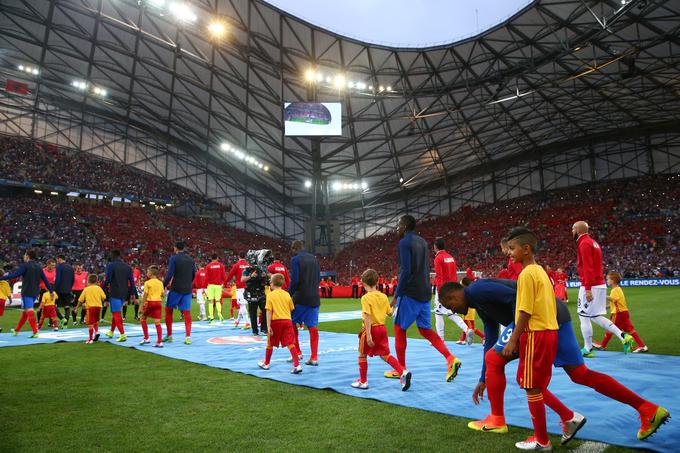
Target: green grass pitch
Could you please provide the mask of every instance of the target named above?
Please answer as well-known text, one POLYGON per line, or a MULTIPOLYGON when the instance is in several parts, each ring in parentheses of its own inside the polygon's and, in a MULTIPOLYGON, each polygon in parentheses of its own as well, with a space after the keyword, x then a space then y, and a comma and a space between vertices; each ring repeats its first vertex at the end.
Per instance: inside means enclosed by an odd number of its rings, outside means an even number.
MULTIPOLYGON (((83 451, 102 452, 139 451, 147 452, 194 451, 358 451, 514 451, 514 443, 529 431, 512 427, 510 435, 501 436, 474 432, 466 429, 467 419, 449 416, 270 381, 105 344, 94 347, 73 343, 20 347, 0 348, 0 406, 3 410, 0 425, 0 452, 83 451)), ((626 292, 633 322, 652 353, 678 355, 680 351, 676 315, 679 311, 680 288, 627 288, 626 292)), ((327 331, 357 333, 360 320, 322 323, 319 328, 327 331)), ((322 311, 359 310, 359 301, 340 299, 322 302, 322 311)), ((20 311, 8 308, 0 321, 5 332, 15 325, 20 311)), ((448 322, 446 340, 455 340, 460 332, 448 322)), ((621 350, 620 343, 612 341, 608 350, 621 350)), ((561 451, 578 448, 580 442, 575 441, 561 451)), ((629 451, 618 447, 609 447, 606 451, 629 451)), ((552 436, 553 445, 559 445, 559 438, 552 436)), ((595 326, 597 340, 603 331, 595 326)), ((570 291, 570 297, 575 301, 576 291, 570 291)), ((417 337, 416 329, 409 333, 417 337)))

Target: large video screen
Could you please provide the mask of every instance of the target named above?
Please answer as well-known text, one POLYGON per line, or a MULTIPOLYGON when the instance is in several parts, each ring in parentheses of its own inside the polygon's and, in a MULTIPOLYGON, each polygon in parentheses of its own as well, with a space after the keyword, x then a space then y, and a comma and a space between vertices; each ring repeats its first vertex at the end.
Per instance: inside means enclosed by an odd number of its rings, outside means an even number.
POLYGON ((342 135, 342 112, 341 103, 312 103, 294 102, 294 103, 284 103, 284 132, 286 136, 338 136, 342 135))

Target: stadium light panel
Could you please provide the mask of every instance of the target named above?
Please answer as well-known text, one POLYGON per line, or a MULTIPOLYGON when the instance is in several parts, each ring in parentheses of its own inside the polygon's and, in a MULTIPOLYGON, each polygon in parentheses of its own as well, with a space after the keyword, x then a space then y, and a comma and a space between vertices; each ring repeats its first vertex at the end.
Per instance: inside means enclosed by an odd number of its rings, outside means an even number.
POLYGON ((325 83, 330 83, 332 82, 332 78, 330 76, 326 76, 325 81, 327 82, 325 83))
POLYGON ((387 92, 391 92, 392 91, 392 87, 391 86, 387 86, 386 89, 387 92))
POLYGON ((311 82, 317 79, 317 74, 312 70, 310 69, 305 72, 305 77, 306 81, 311 82))
POLYGON ((42 194, 44 192, 41 190, 36 189, 35 191, 34 189, 34 193, 38 194, 42 194))
POLYGON ((361 188, 364 190, 366 190, 368 188, 368 184, 366 182, 362 182, 361 184, 361 188))
POLYGON ((399 178, 399 183, 403 183, 404 182, 404 178, 402 177, 399 178))
POLYGON ((172 207, 172 204, 170 203, 166 203, 166 205, 164 206, 171 207, 172 207))
POLYGON ((349 81, 347 84, 347 86, 349 89, 353 89, 355 87, 355 83, 353 81, 349 81))
POLYGON ((342 184, 339 182, 334 182, 332 186, 333 190, 338 191, 342 189, 342 184))
POLYGON ((32 70, 32 74, 34 75, 38 75, 39 74, 39 70, 37 68, 33 68, 32 70))
POLYGON ((378 91, 380 92, 384 91, 385 87, 384 89, 384 86, 380 85, 382 86, 379 86, 378 91))
POLYGON ((228 151, 230 150, 230 146, 226 143, 222 143, 220 146, 220 148, 224 151, 228 151))
POLYGON ((51 190, 50 195, 59 195, 59 193, 54 191, 52 191, 51 190))
POLYGON ((371 85, 370 86, 369 84, 368 89, 372 91, 374 87, 371 85))
POLYGON ((18 65, 18 70, 20 71, 24 71, 24 66, 22 65, 18 65))
POLYGON ((154 201, 150 201, 149 203, 150 205, 154 205, 155 207, 156 203, 154 201))
POLYGON ((269 166, 265 165, 264 167, 264 171, 267 172, 269 171, 269 166))
POLYGON ((316 74, 316 80, 317 82, 321 82, 325 79, 324 78, 323 74, 319 72, 319 73, 316 74))
POLYGON ((165 0, 147 0, 147 3, 151 6, 157 7, 158 8, 162 8, 165 4, 165 0))
POLYGON ((306 180, 304 183, 305 188, 311 188, 312 184, 313 183, 309 180, 306 180))
POLYGON ((342 75, 336 75, 334 80, 334 84, 336 88, 341 89, 345 86, 346 82, 346 80, 344 76, 342 75))
POLYGON ((212 37, 218 39, 222 37, 226 32, 226 26, 224 22, 219 20, 215 20, 208 25, 208 30, 212 37))
POLYGON ((196 15, 187 4, 178 2, 170 4, 169 8, 170 12, 174 15, 177 20, 183 22, 192 23, 196 21, 197 17, 196 15))
POLYGON ((356 85, 356 88, 361 90, 365 90, 367 87, 367 85, 366 84, 362 82, 358 82, 356 85))

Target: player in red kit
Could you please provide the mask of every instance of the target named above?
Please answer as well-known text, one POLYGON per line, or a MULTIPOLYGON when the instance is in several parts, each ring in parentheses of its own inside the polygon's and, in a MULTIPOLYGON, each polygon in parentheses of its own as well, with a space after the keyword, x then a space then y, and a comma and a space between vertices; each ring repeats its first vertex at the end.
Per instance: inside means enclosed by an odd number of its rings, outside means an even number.
POLYGON ((214 305, 217 309, 218 320, 223 321, 222 310, 222 287, 226 282, 226 275, 224 265, 217 260, 218 257, 216 253, 211 256, 211 262, 207 264, 205 268, 206 272, 207 295, 208 309, 208 322, 214 322, 214 305))
POLYGON ((437 289, 434 302, 435 310, 435 322, 437 334, 443 339, 445 332, 445 316, 452 320, 465 334, 467 340, 471 343, 474 331, 470 330, 461 317, 454 314, 440 304, 438 296, 439 289, 445 282, 458 282, 457 271, 457 266, 455 260, 445 249, 445 244, 443 238, 439 237, 434 240, 434 250, 435 254, 434 263, 435 276, 434 281, 434 285, 437 289))
POLYGON ((204 321, 207 319, 206 314, 205 303, 207 287, 207 273, 205 267, 201 267, 196 273, 194 280, 192 285, 196 292, 196 299, 199 306, 199 314, 198 321, 204 321))
POLYGON ((237 290, 237 299, 239 306, 238 316, 234 324, 237 328, 241 322, 243 330, 250 328, 248 308, 248 303, 244 297, 245 287, 245 283, 242 279, 243 271, 251 266, 245 259, 246 254, 242 251, 239 255, 239 259, 232 267, 226 277, 227 284, 233 277, 237 290))
POLYGON ((567 275, 562 271, 564 270, 559 266, 554 274, 555 284, 554 288, 556 297, 562 300, 568 304, 568 298, 566 288, 567 279, 567 275))
POLYGON ((502 239, 500 244, 502 253, 508 257, 508 263, 506 268, 499 273, 498 277, 513 280, 517 280, 523 268, 522 263, 514 261, 510 255, 510 252, 507 241, 506 239, 502 239))
POLYGON ((351 297, 354 298, 358 298, 359 296, 359 281, 358 277, 352 277, 351 282, 351 297))
POLYGON ((280 274, 284 276, 285 282, 281 289, 287 290, 289 286, 290 282, 290 278, 288 270, 285 265, 280 262, 279 256, 275 254, 273 262, 268 267, 267 271, 269 275, 280 274))
POLYGON ((607 292, 603 270, 602 251, 599 245, 589 234, 589 225, 583 221, 578 221, 572 227, 572 234, 577 243, 577 265, 578 273, 581 284, 579 291, 577 312, 579 316, 584 344, 582 351, 584 357, 594 357, 592 338, 593 334, 592 323, 593 322, 610 332, 623 343, 624 353, 629 353, 634 337, 623 332, 609 319, 604 316, 606 314, 607 292))

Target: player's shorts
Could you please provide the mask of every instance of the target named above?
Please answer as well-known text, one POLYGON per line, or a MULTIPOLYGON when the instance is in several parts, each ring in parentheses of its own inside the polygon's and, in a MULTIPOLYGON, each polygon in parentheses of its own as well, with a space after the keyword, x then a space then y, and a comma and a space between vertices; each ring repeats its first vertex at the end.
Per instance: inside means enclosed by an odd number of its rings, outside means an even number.
POLYGON ((359 346, 358 348, 359 354, 364 354, 368 356, 382 356, 389 355, 390 351, 387 331, 385 325, 373 325, 371 328, 371 336, 374 343, 373 347, 368 346, 367 342, 366 333, 364 329, 359 333, 359 346))
POLYGON ((185 311, 190 310, 191 306, 192 298, 192 293, 181 294, 173 291, 169 291, 166 300, 166 307, 174 309, 175 308, 179 308, 180 311, 185 311))
POLYGON ((89 307, 91 308, 87 308, 87 324, 90 325, 94 324, 99 322, 100 318, 101 311, 101 307, 89 307))
POLYGON ((222 297, 222 285, 209 284, 207 288, 207 296, 208 300, 213 301, 221 301, 222 297))
POLYGON ((71 293, 57 293, 57 296, 56 305, 60 307, 66 307, 71 305, 73 300, 73 294, 71 293))
MULTIPOLYGON (((498 341, 494 344, 493 348, 496 352, 501 353, 511 337, 514 330, 514 322, 512 322, 507 326, 505 327, 499 336, 498 341)), ((516 353, 511 360, 515 360, 518 356, 516 353)))
POLYGON ((578 302, 577 312, 580 316, 587 317, 595 317, 607 314, 606 313, 606 285, 591 286, 591 290, 593 297, 593 301, 588 302, 586 298, 586 291, 584 286, 579 287, 578 302))
POLYGON ((81 294, 82 294, 82 290, 75 290, 73 291, 73 295, 72 306, 74 306, 74 308, 77 304, 81 294))
POLYGON ((124 304, 124 299, 116 298, 110 298, 109 302, 110 310, 111 313, 116 313, 121 312, 123 304, 124 304))
POLYGON ((239 307, 239 305, 237 299, 231 299, 231 308, 238 309, 239 307))
POLYGON ((418 328, 431 329, 430 301, 418 301, 408 296, 402 296, 398 298, 397 308, 398 308, 394 321, 395 324, 399 325, 402 329, 406 330, 415 322, 418 328))
POLYGON ((568 321, 559 326, 557 351, 554 362, 554 367, 561 367, 573 365, 577 366, 584 363, 583 357, 573 329, 572 322, 568 321))
POLYGON ((292 313, 292 320, 293 324, 303 324, 308 327, 317 327, 318 323, 319 311, 320 307, 318 306, 313 307, 299 304, 294 307, 295 308, 292 313))
POLYGON ((162 301, 147 301, 146 305, 143 311, 143 315, 148 318, 155 319, 161 319, 162 315, 162 301))
POLYGON ((236 299, 238 303, 239 306, 248 304, 248 302, 245 298, 244 293, 245 292, 245 288, 237 288, 236 291, 236 299))
POLYGON ((285 319, 279 319, 277 320, 272 320, 271 325, 272 333, 268 340, 268 346, 273 347, 286 347, 295 343, 295 337, 293 324, 291 320, 285 319))
POLYGON ((55 305, 52 305, 48 306, 44 306, 42 312, 41 316, 44 318, 56 318, 57 316, 56 311, 56 307, 55 305))
POLYGON ((34 309, 37 298, 36 297, 28 296, 22 296, 22 309, 27 310, 34 309))
POLYGON ((6 303, 6 299, 0 299, 0 316, 3 316, 5 308, 6 303))
POLYGON ((634 327, 630 319, 629 311, 625 310, 627 311, 623 311, 612 313, 611 317, 611 321, 621 330, 625 332, 630 332, 634 330, 634 327))
POLYGON ((558 342, 558 332, 551 330, 546 330, 542 331, 537 331, 521 332, 519 343, 519 362, 517 372, 517 381, 521 388, 527 389, 532 388, 544 389, 548 387, 552 374, 552 367, 556 357, 558 342))

